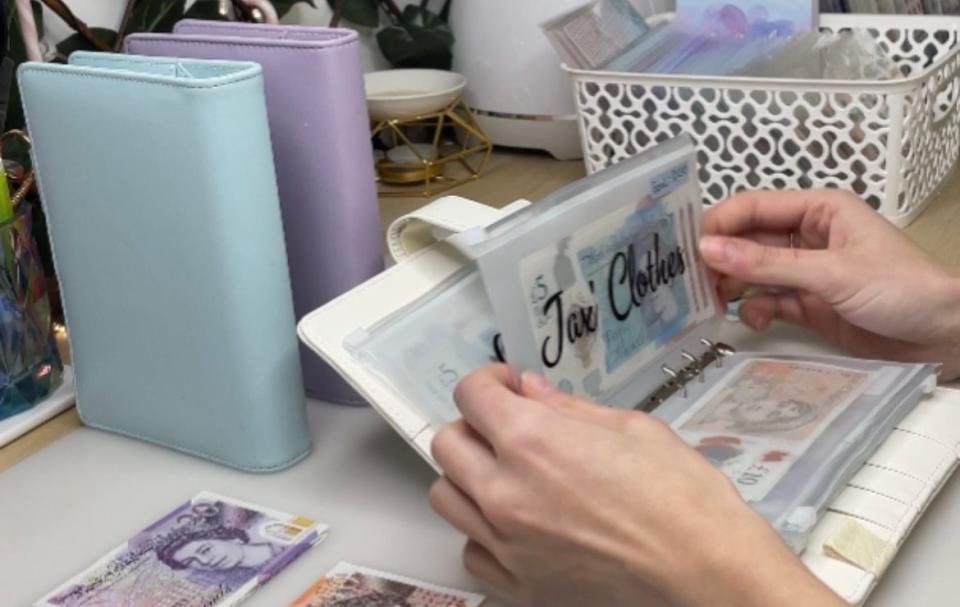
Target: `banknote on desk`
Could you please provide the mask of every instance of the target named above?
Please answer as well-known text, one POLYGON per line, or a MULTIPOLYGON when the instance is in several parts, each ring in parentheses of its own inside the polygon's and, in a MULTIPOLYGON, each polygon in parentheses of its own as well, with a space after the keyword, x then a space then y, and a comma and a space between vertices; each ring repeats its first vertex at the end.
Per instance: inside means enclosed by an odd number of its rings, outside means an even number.
POLYGON ((310 519, 271 510, 207 492, 203 492, 170 512, 106 555, 94 564, 35 603, 35 607, 80 607, 84 606, 139 607, 222 607, 237 605, 311 547, 325 538, 327 527, 310 519))
POLYGON ((290 607, 478 607, 486 600, 482 595, 443 587, 402 576, 362 567, 345 562, 341 562, 304 592, 290 607))

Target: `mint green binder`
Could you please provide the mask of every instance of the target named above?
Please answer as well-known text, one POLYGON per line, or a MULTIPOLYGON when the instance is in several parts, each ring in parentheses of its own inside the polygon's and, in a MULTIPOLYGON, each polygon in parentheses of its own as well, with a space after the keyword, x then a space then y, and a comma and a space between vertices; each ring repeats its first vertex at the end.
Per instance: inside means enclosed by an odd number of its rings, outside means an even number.
POLYGON ((69 65, 27 63, 19 69, 19 78, 63 299, 77 381, 77 407, 85 424, 153 442, 245 470, 267 471, 285 468, 305 456, 310 449, 291 298, 260 66, 250 63, 167 59, 93 53, 74 53, 69 65))

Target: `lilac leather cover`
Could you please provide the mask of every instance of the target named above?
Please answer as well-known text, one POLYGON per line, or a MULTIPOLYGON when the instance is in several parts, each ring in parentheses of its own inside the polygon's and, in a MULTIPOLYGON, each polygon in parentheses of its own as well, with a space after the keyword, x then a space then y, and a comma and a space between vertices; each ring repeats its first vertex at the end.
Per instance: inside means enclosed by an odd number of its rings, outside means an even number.
MULTIPOLYGON (((125 39, 126 52, 143 55, 253 61, 262 64, 295 310, 298 319, 383 270, 383 243, 357 34, 353 30, 297 26, 279 26, 192 20, 179 21, 173 34, 134 34, 125 39)), ((364 402, 331 368, 301 343, 300 348, 306 392, 317 399, 358 405, 364 402)), ((229 157, 230 149, 221 152, 229 157)))

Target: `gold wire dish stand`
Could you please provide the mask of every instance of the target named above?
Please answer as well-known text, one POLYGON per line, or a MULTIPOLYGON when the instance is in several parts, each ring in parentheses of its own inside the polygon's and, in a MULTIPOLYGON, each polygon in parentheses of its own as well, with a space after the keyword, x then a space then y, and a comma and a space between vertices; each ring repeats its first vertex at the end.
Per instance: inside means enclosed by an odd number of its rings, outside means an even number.
POLYGON ((493 148, 492 142, 479 125, 473 111, 460 96, 441 110, 416 116, 384 119, 376 123, 371 132, 371 139, 378 139, 391 149, 375 163, 380 197, 435 196, 467 182, 480 178, 486 166, 493 148), (422 144, 412 141, 408 133, 413 129, 430 134, 429 150, 422 144), (407 151, 409 158, 402 161, 391 161, 389 153, 400 149, 407 151), (445 140, 442 133, 449 128, 455 131, 454 141, 445 140))

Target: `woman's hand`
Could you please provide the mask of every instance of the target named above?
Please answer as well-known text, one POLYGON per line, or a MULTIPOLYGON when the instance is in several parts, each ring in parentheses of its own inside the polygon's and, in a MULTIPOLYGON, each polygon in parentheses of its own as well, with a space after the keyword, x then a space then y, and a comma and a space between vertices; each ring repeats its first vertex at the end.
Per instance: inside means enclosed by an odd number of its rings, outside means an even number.
POLYGON ((748 508, 727 478, 662 422, 646 414, 609 409, 567 396, 536 376, 525 374, 519 394, 510 388, 509 370, 495 365, 471 374, 458 385, 455 398, 464 418, 441 431, 433 442, 433 455, 445 474, 431 489, 431 503, 438 512, 469 538, 464 556, 467 568, 503 595, 523 605, 554 607, 603 607, 647 605, 652 596, 676 605, 721 607, 843 605, 807 571, 762 518, 748 508))
POLYGON ((775 318, 802 325, 858 356, 896 360, 942 363, 944 379, 960 378, 960 281, 956 273, 940 266, 883 217, 856 196, 837 190, 744 192, 706 211, 700 250, 704 261, 720 274, 720 294, 725 300, 743 294, 748 287, 761 285, 771 289, 744 301, 739 309, 742 321, 756 330, 765 330, 775 318))

